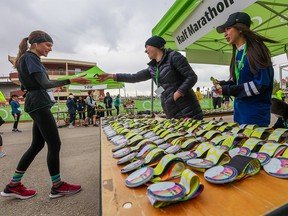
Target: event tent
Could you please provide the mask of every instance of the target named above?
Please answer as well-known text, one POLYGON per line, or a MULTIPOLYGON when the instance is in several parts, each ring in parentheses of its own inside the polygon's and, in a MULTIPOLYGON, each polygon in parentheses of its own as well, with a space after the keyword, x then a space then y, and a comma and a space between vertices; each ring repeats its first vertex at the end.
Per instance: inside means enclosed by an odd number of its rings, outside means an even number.
POLYGON ((253 23, 251 29, 262 35, 280 42, 275 44, 266 43, 273 57, 287 52, 288 40, 288 0, 267 0, 263 1, 249 0, 177 0, 166 13, 156 26, 152 29, 152 34, 162 36, 167 42, 166 47, 178 50, 186 51, 186 57, 190 63, 216 64, 223 65, 228 65, 230 62, 232 50, 224 38, 223 34, 218 34, 215 28, 225 22, 230 14, 239 11, 244 11, 250 15, 253 23))
POLYGON ((2 91, 0 91, 0 103, 6 103, 6 100, 4 95, 2 91))
POLYGON ((83 76, 91 81, 91 84, 84 85, 78 84, 69 85, 69 90, 90 90, 109 89, 119 89, 125 87, 124 83, 120 82, 117 82, 111 79, 109 79, 103 82, 99 82, 96 78, 97 78, 97 75, 102 74, 105 72, 98 67, 96 66, 93 67, 80 73, 78 73, 75 75, 65 76, 58 79, 60 80, 69 79, 81 76, 83 76))

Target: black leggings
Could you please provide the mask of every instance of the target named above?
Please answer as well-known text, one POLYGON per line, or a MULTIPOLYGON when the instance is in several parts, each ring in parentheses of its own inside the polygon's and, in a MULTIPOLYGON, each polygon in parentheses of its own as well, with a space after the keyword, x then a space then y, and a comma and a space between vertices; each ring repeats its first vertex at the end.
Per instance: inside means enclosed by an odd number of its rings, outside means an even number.
POLYGON ((218 105, 218 108, 221 108, 221 99, 222 101, 221 97, 217 97, 212 99, 213 103, 214 110, 215 109, 216 109, 218 105))
POLYGON ((4 145, 3 144, 2 136, 0 134, 0 146, 4 145))
POLYGON ((73 125, 75 125, 76 113, 70 113, 69 116, 69 123, 73 125))
POLYGON ((18 127, 19 120, 21 115, 20 113, 15 113, 14 115, 13 113, 14 121, 13 129, 17 129, 18 127))
POLYGON ((115 107, 117 111, 117 115, 119 115, 119 106, 115 106, 115 107))
POLYGON ((49 107, 43 108, 33 112, 29 114, 33 120, 33 131, 32 133, 33 137, 31 145, 21 158, 17 167, 17 171, 26 171, 36 156, 43 148, 46 142, 48 147, 47 160, 48 168, 51 177, 60 173, 59 169, 60 163, 59 159, 59 155, 61 143, 57 126, 54 118, 49 107))
MULTIPOLYGON (((112 110, 108 110, 110 111, 106 111, 107 115, 108 117, 109 115, 112 116, 112 110)), ((106 109, 112 109, 112 106, 106 106, 106 109)))

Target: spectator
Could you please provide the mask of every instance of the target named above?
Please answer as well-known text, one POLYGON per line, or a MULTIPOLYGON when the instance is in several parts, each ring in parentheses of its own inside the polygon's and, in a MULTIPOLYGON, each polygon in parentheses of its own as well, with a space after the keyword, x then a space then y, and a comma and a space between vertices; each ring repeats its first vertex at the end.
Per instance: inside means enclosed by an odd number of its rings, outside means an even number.
POLYGON ((18 98, 18 95, 12 95, 9 101, 9 103, 11 107, 11 112, 14 119, 14 122, 12 132, 23 132, 18 129, 18 124, 20 119, 21 113, 21 109, 18 98))
POLYGON ((90 90, 88 92, 88 96, 86 97, 85 102, 87 106, 87 118, 85 120, 85 125, 83 125, 87 127, 91 120, 92 120, 93 124, 93 126, 97 127, 99 125, 96 122, 96 113, 95 109, 96 107, 96 102, 93 97, 94 91, 90 90))
POLYGON ((197 87, 195 94, 197 99, 199 102, 200 104, 200 102, 203 98, 202 93, 200 91, 200 87, 197 87))
POLYGON ((222 99, 221 95, 219 91, 219 89, 217 89, 215 84, 214 84, 211 89, 212 99, 213 104, 213 108, 215 109, 218 108, 216 107, 221 108, 222 99))
POLYGON ((69 93, 68 100, 67 98, 66 105, 68 109, 69 117, 69 128, 73 128, 75 127, 75 123, 76 115, 77 105, 75 101, 74 95, 71 93, 69 93))
POLYGON ((284 90, 280 89, 276 92, 276 98, 283 101, 285 100, 285 96, 283 91, 284 90))
POLYGON ((97 105, 97 109, 98 109, 96 113, 97 115, 96 116, 98 120, 102 117, 106 116, 105 115, 104 111, 100 110, 103 109, 104 109, 104 107, 100 105, 97 105))
POLYGON ((117 115, 119 115, 119 108, 121 103, 120 96, 119 94, 118 94, 115 99, 114 101, 114 105, 117 112, 117 115))
POLYGON ((134 115, 135 105, 135 104, 134 100, 131 100, 131 108, 130 113, 134 115))
MULTIPOLYGON (((112 97, 111 97, 109 92, 107 92, 105 97, 104 100, 105 108, 108 109, 112 109, 112 104, 113 100, 112 97)), ((112 110, 107 110, 107 116, 111 115, 112 117, 112 110)))
POLYGON ((86 117, 85 113, 86 109, 86 104, 84 99, 82 99, 84 98, 80 96, 78 100, 77 101, 77 109, 79 116, 80 125, 81 127, 84 123, 86 117))

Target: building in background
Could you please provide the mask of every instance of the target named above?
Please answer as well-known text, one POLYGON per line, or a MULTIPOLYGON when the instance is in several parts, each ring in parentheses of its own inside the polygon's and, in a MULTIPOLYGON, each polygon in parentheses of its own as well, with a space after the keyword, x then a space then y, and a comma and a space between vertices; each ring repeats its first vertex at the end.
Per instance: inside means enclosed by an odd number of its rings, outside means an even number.
POLYGON ((0 78, 0 89, 4 95, 6 97, 4 98, 9 98, 11 94, 17 93, 19 89, 19 85, 18 85, 14 83, 10 80, 9 75, 1 75, 0 78))
MULTIPOLYGON (((96 65, 96 63, 83 61, 63 59, 59 59, 41 58, 41 61, 47 70, 50 80, 56 80, 60 77, 68 75, 74 75, 81 72, 85 71, 92 67, 96 65)), ((0 89, 2 90, 6 97, 10 97, 12 91, 18 95, 22 97, 23 93, 20 89, 20 82, 18 76, 18 72, 16 70, 10 73, 8 79, 6 79, 7 83, 0 84, 0 89), (10 87, 4 87, 5 85, 10 87)), ((55 98, 62 100, 66 100, 69 94, 69 90, 65 86, 60 89, 57 89, 54 94, 55 98)), ((73 91, 74 96, 86 96, 87 92, 78 91, 78 92, 73 91)), ((8 60, 13 64, 16 58, 8 55, 8 60)), ((99 90, 96 95, 104 95, 104 90, 99 90)))

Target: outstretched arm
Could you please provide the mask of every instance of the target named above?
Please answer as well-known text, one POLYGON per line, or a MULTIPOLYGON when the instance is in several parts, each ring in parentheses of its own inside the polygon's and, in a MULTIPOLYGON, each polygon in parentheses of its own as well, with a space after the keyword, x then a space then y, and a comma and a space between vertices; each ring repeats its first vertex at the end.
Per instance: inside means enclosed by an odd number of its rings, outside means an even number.
POLYGON ((96 76, 96 80, 98 78, 100 82, 102 82, 108 79, 112 79, 116 81, 123 82, 134 83, 149 80, 151 77, 150 73, 148 69, 149 68, 142 70, 134 74, 107 74, 109 73, 101 74, 96 76))
POLYGON ((73 83, 87 84, 91 82, 90 81, 82 77, 72 78, 74 79, 60 80, 49 80, 46 74, 41 72, 37 72, 39 73, 33 73, 32 75, 35 79, 38 84, 44 89, 48 89, 62 86, 67 85, 73 83))

